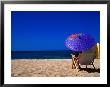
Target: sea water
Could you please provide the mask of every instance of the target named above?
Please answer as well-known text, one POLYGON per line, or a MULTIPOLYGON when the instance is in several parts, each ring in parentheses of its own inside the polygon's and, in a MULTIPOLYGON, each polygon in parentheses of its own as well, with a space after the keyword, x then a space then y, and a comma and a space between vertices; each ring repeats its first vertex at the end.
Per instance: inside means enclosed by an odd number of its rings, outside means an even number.
POLYGON ((71 55, 70 54, 75 52, 68 50, 59 50, 61 51, 58 50, 56 51, 11 51, 11 59, 71 59, 71 55))

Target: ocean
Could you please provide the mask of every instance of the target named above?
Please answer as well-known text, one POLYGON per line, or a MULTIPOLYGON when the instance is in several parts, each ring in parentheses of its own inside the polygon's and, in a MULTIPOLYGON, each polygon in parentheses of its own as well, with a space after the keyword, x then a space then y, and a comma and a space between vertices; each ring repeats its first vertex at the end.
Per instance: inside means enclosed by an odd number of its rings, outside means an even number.
POLYGON ((61 51, 11 51, 11 59, 71 59, 71 55, 70 54, 75 52, 68 50, 61 50, 63 51, 59 50, 61 51))

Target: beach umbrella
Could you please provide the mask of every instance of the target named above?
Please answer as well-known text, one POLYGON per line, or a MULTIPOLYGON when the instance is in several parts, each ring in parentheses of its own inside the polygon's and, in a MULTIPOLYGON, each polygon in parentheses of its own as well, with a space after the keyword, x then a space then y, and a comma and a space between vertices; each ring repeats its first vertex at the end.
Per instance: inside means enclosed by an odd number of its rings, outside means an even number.
POLYGON ((72 34, 65 40, 65 44, 67 48, 73 51, 80 52, 78 51, 83 51, 87 50, 91 48, 96 44, 95 41, 95 40, 91 35, 83 33, 80 33, 76 34, 72 34))

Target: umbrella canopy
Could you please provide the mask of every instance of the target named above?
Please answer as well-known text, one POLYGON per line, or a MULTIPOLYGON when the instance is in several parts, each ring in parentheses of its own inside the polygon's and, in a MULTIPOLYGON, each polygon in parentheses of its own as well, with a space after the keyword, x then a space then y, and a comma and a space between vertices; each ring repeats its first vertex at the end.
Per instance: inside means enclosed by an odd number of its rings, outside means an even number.
POLYGON ((68 37, 65 41, 65 43, 66 47, 73 51, 84 51, 89 49, 95 45, 96 44, 94 38, 89 35, 90 34, 79 33, 77 34, 73 34, 68 37))

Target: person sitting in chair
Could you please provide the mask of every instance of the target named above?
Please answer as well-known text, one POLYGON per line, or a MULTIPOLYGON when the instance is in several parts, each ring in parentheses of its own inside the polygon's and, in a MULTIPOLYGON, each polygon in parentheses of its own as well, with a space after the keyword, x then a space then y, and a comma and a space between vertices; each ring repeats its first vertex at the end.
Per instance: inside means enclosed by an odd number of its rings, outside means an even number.
POLYGON ((77 69, 79 69, 80 68, 78 59, 80 58, 80 54, 83 52, 77 52, 73 54, 71 54, 72 56, 72 68, 73 70, 73 66, 77 69))

